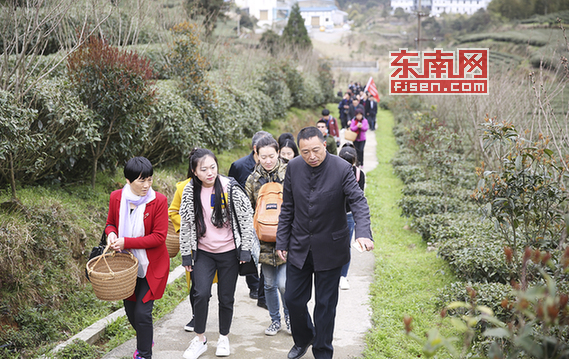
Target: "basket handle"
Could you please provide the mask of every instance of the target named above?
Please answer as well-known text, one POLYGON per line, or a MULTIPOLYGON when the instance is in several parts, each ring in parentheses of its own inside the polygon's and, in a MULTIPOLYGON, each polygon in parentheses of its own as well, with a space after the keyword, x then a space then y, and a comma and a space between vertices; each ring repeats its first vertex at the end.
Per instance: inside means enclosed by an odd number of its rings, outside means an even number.
POLYGON ((93 266, 88 270, 89 274, 91 274, 93 270, 94 267, 98 264, 101 259, 102 258, 103 258, 109 270, 110 274, 114 276, 114 273, 106 260, 105 255, 108 250, 109 250, 111 242, 108 242, 103 252, 99 257, 93 266))

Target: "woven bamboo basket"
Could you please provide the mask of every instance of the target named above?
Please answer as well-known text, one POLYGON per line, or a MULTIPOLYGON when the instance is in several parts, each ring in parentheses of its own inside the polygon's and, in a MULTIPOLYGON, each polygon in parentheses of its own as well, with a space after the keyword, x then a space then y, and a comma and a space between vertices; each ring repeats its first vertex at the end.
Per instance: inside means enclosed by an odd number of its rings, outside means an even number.
POLYGON ((105 253, 109 247, 107 245, 103 254, 90 260, 86 266, 93 289, 96 295, 100 300, 111 301, 115 301, 125 299, 131 296, 134 292, 137 280, 138 264, 138 259, 131 253, 121 253, 119 252, 105 253))
POLYGON ((174 228, 173 224, 170 220, 169 222, 168 229, 168 233, 166 239, 166 245, 169 255, 170 259, 176 256, 179 251, 180 246, 179 241, 179 233, 176 232, 174 228))

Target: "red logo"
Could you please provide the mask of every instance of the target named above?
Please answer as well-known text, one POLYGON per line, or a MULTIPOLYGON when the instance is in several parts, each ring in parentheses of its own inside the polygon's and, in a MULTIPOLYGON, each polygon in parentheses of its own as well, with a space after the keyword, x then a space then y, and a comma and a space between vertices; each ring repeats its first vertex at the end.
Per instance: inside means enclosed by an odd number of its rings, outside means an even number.
POLYGON ((448 95, 465 94, 488 95, 488 65, 489 49, 462 49, 458 48, 457 52, 440 49, 435 49, 431 51, 423 51, 421 57, 418 51, 409 51, 405 49, 390 52, 390 67, 392 71, 390 75, 390 95, 409 94, 431 94, 448 95))

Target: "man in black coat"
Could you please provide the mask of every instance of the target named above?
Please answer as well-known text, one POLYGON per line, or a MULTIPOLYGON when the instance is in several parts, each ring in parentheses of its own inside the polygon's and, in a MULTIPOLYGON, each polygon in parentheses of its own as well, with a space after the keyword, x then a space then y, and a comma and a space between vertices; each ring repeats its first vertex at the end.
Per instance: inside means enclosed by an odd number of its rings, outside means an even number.
POLYGON ((365 116, 369 123, 369 129, 371 130, 375 130, 376 118, 377 113, 378 109, 377 108, 377 104, 376 100, 373 96, 369 95, 367 100, 365 104, 365 116))
MULTIPOLYGON (((252 136, 252 152, 247 156, 241 158, 233 162, 227 176, 235 178, 240 185, 244 188, 247 179, 254 170, 257 160, 255 157, 255 151, 257 142, 262 138, 268 136, 272 137, 272 135, 265 131, 259 131, 252 136)), ((256 274, 246 276, 246 281, 250 292, 249 296, 253 299, 257 299, 257 306, 267 309, 264 292, 264 279, 261 272, 261 278, 256 274)))
POLYGON ((356 241, 361 248, 368 251, 374 248, 371 232, 369 207, 363 192, 358 185, 350 164, 337 156, 326 153, 326 143, 321 133, 316 127, 306 127, 299 132, 298 143, 301 156, 292 159, 288 164, 283 186, 283 197, 276 241, 276 249, 280 257, 287 260, 287 274, 285 298, 289 311, 294 345, 288 354, 288 359, 297 359, 303 356, 311 344, 315 359, 332 358, 333 352, 332 340, 338 295, 338 289, 342 266, 350 260, 350 241, 345 208, 346 200, 350 204, 356 225, 356 241), (316 303, 314 313, 314 325, 308 311, 307 304, 311 296, 313 278, 315 283, 316 303))
POLYGON ((365 114, 365 109, 363 105, 361 105, 359 100, 358 99, 354 97, 352 100, 352 102, 349 107, 348 111, 348 115, 347 122, 348 124, 356 115, 356 113, 357 109, 361 109, 363 115, 364 112, 365 114))

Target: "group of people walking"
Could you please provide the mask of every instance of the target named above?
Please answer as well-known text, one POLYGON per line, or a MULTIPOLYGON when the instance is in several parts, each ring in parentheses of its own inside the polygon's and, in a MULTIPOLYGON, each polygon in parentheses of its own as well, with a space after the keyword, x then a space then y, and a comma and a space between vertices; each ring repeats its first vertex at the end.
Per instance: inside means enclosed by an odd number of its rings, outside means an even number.
POLYGON ((353 81, 337 106, 340 114, 340 119, 343 130, 348 130, 356 133, 356 138, 352 141, 357 152, 358 165, 363 167, 364 155, 364 151, 366 140, 366 132, 369 130, 375 131, 376 118, 378 105, 376 99, 360 87, 357 82, 354 85, 353 81))
MULTIPOLYGON (((292 335, 294 344, 286 357, 293 359, 302 357, 311 345, 315 358, 332 358, 333 350, 332 342, 338 293, 349 267, 351 239, 355 230, 355 244, 363 250, 372 250, 374 246, 371 233, 369 208, 363 190, 365 175, 358 166, 359 153, 356 144, 342 146, 338 158, 335 154, 340 138, 337 123, 327 109, 316 126, 302 129, 295 140, 292 134, 283 134, 276 141, 268 132, 260 131, 253 136, 251 154, 233 163, 227 177, 219 173, 219 164, 214 153, 208 149, 196 148, 191 151, 187 179, 178 183, 174 199, 168 209, 166 197, 152 189, 153 167, 146 158, 136 157, 128 161, 124 168, 126 183, 123 189, 112 192, 105 232, 112 248, 118 251, 130 250, 140 262, 135 294, 124 301, 128 318, 137 333, 137 346, 133 359, 151 359, 153 343, 152 314, 153 302, 163 296, 169 271, 169 258, 165 243, 169 217, 179 235, 182 264, 191 275, 190 299, 193 316, 184 329, 196 333, 183 355, 184 359, 196 359, 207 351, 209 342, 205 335, 212 285, 217 278, 219 322, 219 336, 216 347, 216 356, 230 356, 229 335, 233 318, 236 285, 241 268, 252 261, 262 269, 257 279, 257 299, 262 286, 270 323, 264 333, 271 336, 284 329, 292 335), (266 204, 264 185, 279 183, 280 193, 278 224, 273 238, 261 237, 255 229, 260 211, 278 208, 272 203, 266 204), (316 302, 313 319, 309 314, 307 304, 311 297, 313 282, 316 302), (328 148, 329 144, 334 146, 334 153, 328 148)), ((351 121, 363 134, 368 129, 364 118, 356 116, 351 121)))

